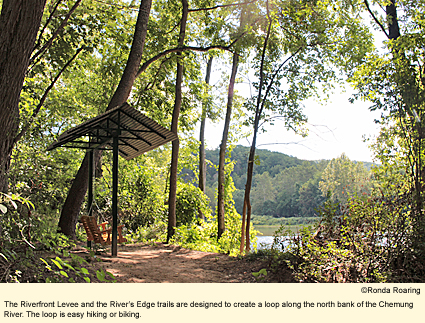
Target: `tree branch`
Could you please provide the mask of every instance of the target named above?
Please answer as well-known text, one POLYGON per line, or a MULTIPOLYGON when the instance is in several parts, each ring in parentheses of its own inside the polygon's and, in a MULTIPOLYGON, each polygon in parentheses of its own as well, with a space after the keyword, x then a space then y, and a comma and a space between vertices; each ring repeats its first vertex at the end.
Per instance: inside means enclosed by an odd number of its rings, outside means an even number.
POLYGON ((94 0, 96 2, 104 4, 109 6, 114 7, 118 9, 129 9, 134 11, 138 11, 138 6, 129 6, 119 5, 107 2, 106 1, 94 0))
POLYGON ((14 140, 14 144, 15 144, 19 141, 29 128, 41 109, 49 93, 63 73, 68 67, 72 62, 84 48, 85 47, 80 47, 76 52, 72 58, 67 62, 61 70, 52 81, 51 83, 45 91, 43 95, 40 100, 39 104, 37 106, 34 110, 30 118, 27 122, 22 128, 18 135, 16 136, 14 140))
MULTIPOLYGON (((265 96, 264 97, 263 102, 266 100, 268 95, 271 90, 272 84, 273 86, 274 79, 280 71, 285 64, 299 53, 303 47, 299 47, 295 52, 282 63, 274 73, 266 90, 265 96)), ((262 108, 263 110, 264 103, 262 104, 262 108)))
POLYGON ((57 1, 53 9, 53 10, 49 16, 45 24, 40 32, 38 39, 35 46, 34 45, 34 50, 39 47, 41 42, 41 38, 46 28, 53 18, 53 16, 55 13, 59 5, 62 1, 63 0, 57 0, 57 1))
POLYGON ((258 1, 256 0, 254 0, 252 1, 240 3, 231 4, 223 5, 218 5, 213 7, 207 8, 189 9, 188 12, 206 11, 210 11, 213 10, 220 8, 224 8, 228 7, 244 5, 249 4, 250 4, 258 1))
POLYGON ((73 7, 70 10, 65 17, 61 24, 56 30, 51 37, 42 48, 33 55, 30 60, 30 65, 34 62, 36 58, 45 52, 52 44, 54 40, 57 36, 62 30, 67 23, 70 17, 80 4, 82 0, 77 0, 73 7))
MULTIPOLYGON (((136 75, 136 78, 140 76, 152 63, 161 58, 171 53, 176 52, 190 51, 190 50, 202 52, 206 52, 213 49, 219 49, 231 52, 232 54, 239 55, 231 51, 230 48, 240 40, 248 31, 244 31, 232 41, 229 45, 225 46, 221 45, 214 45, 206 47, 198 47, 188 46, 178 47, 166 50, 156 55, 141 65, 136 75)), ((259 18, 251 25, 254 25, 259 22, 263 18, 259 18)))
POLYGON ((369 5, 368 0, 364 0, 364 3, 368 11, 372 17, 382 30, 385 34, 387 38, 389 38, 389 34, 387 32, 385 28, 380 22, 373 12, 372 11, 369 5))
MULTIPOLYGON (((262 100, 261 96, 262 88, 264 81, 264 66, 265 58, 268 42, 270 36, 272 23, 272 18, 271 20, 269 9, 269 4, 267 0, 267 15, 269 23, 268 26, 266 36, 264 43, 261 57, 260 74, 260 80, 258 93, 255 113, 254 130, 256 132, 258 128, 259 120, 261 116, 264 107, 264 103, 266 98, 268 94, 266 90, 265 98, 262 100)), ((270 87, 273 82, 273 78, 268 86, 270 87)))
POLYGON ((236 42, 234 42, 227 46, 219 45, 214 45, 206 47, 200 47, 188 46, 178 47, 166 50, 156 55, 141 65, 136 75, 136 78, 140 76, 152 63, 161 58, 171 53, 190 51, 207 52, 210 50, 215 49, 219 49, 231 52, 230 47, 236 42))
POLYGON ((154 77, 153 76, 153 80, 146 85, 143 91, 147 91, 148 89, 152 88, 154 84, 155 84, 159 74, 162 68, 162 67, 165 63, 165 62, 169 60, 170 59, 166 57, 163 61, 161 61, 160 65, 154 77))

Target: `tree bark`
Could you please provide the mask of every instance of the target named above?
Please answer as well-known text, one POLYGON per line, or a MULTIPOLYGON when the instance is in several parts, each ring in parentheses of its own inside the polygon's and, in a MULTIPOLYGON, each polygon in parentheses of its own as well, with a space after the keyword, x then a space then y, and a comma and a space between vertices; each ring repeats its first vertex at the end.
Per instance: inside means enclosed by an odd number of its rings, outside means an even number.
MULTIPOLYGON (((177 187, 178 158, 179 150, 179 139, 172 141, 172 151, 170 171, 170 175, 169 198, 168 202, 169 208, 167 234, 167 244, 174 234, 177 221, 176 220, 176 209, 177 187)), ((183 75, 183 64, 179 61, 177 65, 176 85, 175 92, 175 101, 173 110, 171 131, 176 134, 178 133, 178 120, 180 113, 182 101, 182 90, 181 90, 183 75)), ((182 0, 182 16, 180 24, 180 30, 178 42, 178 46, 183 46, 185 38, 188 13, 188 4, 187 0, 182 0)))
MULTIPOLYGON (((203 104, 202 109, 201 119, 200 132, 200 137, 199 160, 199 187, 202 192, 205 192, 206 184, 206 168, 205 145, 205 133, 206 115, 207 113, 205 104, 203 104)), ((207 68, 205 80, 206 84, 209 84, 212 66, 213 60, 213 56, 210 56, 207 64, 207 68)), ((199 217, 204 221, 204 216, 200 210, 199 213, 199 217)))
POLYGON ((397 13, 395 4, 395 0, 392 0, 390 4, 386 6, 386 11, 387 21, 389 22, 388 29, 389 33, 388 34, 389 39, 396 39, 400 36, 399 23, 398 25, 397 13))
POLYGON ((19 124, 19 100, 30 58, 36 39, 37 33, 39 29, 46 1, 42 0, 27 1, 21 0, 4 0, 1 11, 0 18, 0 123, 0 192, 6 192, 8 189, 8 175, 10 164, 11 153, 13 146, 13 142, 18 130, 19 124))
POLYGON ((234 53, 233 58, 231 76, 229 81, 227 105, 225 121, 222 139, 220 146, 219 156, 218 179, 217 213, 218 231, 217 239, 220 239, 225 230, 225 186, 224 188, 225 180, 225 156, 227 147, 228 135, 230 125, 234 94, 234 88, 238 66, 239 60, 239 56, 234 53))
MULTIPOLYGON (((109 110, 126 102, 132 89, 140 65, 147 32, 147 28, 152 0, 142 0, 139 9, 132 46, 129 55, 121 80, 106 110, 109 110)), ((88 159, 87 154, 84 159, 71 186, 64 204, 59 222, 59 231, 72 238, 75 238, 75 229, 80 209, 87 191, 88 179, 88 159)), ((99 161, 101 154, 98 151, 95 155, 95 165, 99 161)))
MULTIPOLYGON (((246 240, 245 245, 245 250, 250 252, 250 230, 251 210, 250 195, 252 184, 253 171, 257 137, 259 126, 259 124, 264 107, 264 102, 266 99, 268 94, 268 90, 262 99, 262 90, 265 79, 264 70, 264 65, 269 37, 270 37, 271 27, 272 21, 269 15, 268 6, 268 1, 267 3, 267 11, 269 23, 263 46, 261 58, 259 88, 257 98, 255 113, 253 135, 248 161, 247 172, 247 179, 245 187, 244 202, 243 215, 242 213, 241 245, 240 250, 242 254, 244 240, 246 240), (246 218, 246 225, 245 222, 245 216, 246 218)), ((273 81, 273 78, 271 78, 269 87, 273 81)))
POLYGON ((250 229, 251 211, 250 194, 252 186, 252 182, 254 162, 256 147, 256 142, 258 130, 258 123, 254 127, 254 131, 253 140, 251 145, 250 152, 248 160, 247 173, 247 179, 245 187, 244 201, 244 205, 242 219, 243 225, 245 222, 245 229, 242 225, 242 235, 244 235, 245 239, 241 238, 241 250, 243 250, 243 240, 246 240, 246 244, 245 247, 246 251, 250 251, 250 229), (246 218, 246 224, 245 221, 245 216, 246 218))
MULTIPOLYGON (((231 74, 229 82, 228 93, 228 97, 225 121, 223 132, 222 141, 220 145, 219 156, 218 178, 217 199, 217 219, 218 229, 217 240, 220 239, 225 230, 225 161, 225 157, 227 148, 228 134, 230 125, 234 94, 234 89, 239 61, 239 57, 238 53, 234 53, 233 57, 231 74)), ((247 15, 244 7, 240 14, 240 21, 239 30, 243 36, 243 30, 245 26, 247 15)))

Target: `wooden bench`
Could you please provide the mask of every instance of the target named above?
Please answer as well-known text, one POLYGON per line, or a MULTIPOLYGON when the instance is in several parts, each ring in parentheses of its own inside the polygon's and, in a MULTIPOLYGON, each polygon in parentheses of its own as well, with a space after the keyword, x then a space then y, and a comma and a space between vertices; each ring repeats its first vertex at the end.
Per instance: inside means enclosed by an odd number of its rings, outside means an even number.
MULTIPOLYGON (((87 215, 81 217, 81 221, 86 231, 87 237, 87 241, 94 241, 95 243, 99 243, 103 245, 108 245, 112 244, 112 227, 107 228, 108 221, 100 224, 97 224, 95 217, 91 216, 85 216, 87 215)), ((122 229, 123 225, 119 225, 118 230, 117 243, 122 243, 128 240, 122 236, 122 229)))

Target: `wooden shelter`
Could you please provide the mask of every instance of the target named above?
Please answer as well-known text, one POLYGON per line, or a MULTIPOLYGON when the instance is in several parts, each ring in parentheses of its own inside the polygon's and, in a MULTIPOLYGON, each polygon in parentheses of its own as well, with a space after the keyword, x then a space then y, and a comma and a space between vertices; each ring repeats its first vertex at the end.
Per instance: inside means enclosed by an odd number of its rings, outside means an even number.
POLYGON ((125 159, 129 160, 158 147, 168 142, 178 139, 177 135, 157 123, 126 103, 108 111, 62 133, 55 142, 50 145, 47 149, 49 151, 61 147, 76 148, 88 150, 89 154, 89 173, 88 204, 89 214, 90 216, 93 202, 93 151, 97 149, 102 150, 113 150, 112 185, 112 216, 113 220, 112 227, 112 256, 117 256, 118 202, 118 156, 120 155, 125 159))

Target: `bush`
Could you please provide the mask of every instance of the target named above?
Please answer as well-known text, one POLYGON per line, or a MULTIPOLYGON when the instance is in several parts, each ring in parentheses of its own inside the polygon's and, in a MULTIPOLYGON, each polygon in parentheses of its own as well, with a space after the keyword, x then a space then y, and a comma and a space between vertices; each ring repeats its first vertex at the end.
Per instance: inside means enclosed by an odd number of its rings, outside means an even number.
POLYGON ((0 206, 0 257, 0 283, 17 282, 90 282, 94 279, 98 281, 115 281, 114 277, 110 274, 101 270, 96 271, 89 267, 86 260, 76 255, 69 253, 68 250, 74 247, 75 243, 64 235, 56 232, 56 224, 52 216, 43 216, 36 213, 31 202, 14 194, 8 195, 1 193, 0 206))
POLYGON ((122 178, 120 199, 122 220, 128 230, 132 232, 138 231, 139 227, 148 227, 154 224, 156 220, 165 220, 166 216, 166 208, 164 202, 164 198, 157 180, 158 174, 151 168, 140 168, 136 165, 126 164, 127 168, 132 167, 133 173, 127 169, 126 178, 122 178))
MULTIPOLYGON (((241 238, 241 217, 234 209, 234 212, 227 212, 225 215, 225 225, 226 229, 219 240, 217 242, 217 222, 215 218, 208 214, 205 221, 200 221, 200 224, 193 223, 186 225, 182 225, 176 228, 175 234, 171 242, 172 243, 177 244, 185 248, 208 252, 225 253, 236 257, 239 253, 241 238)), ((257 240, 256 235, 258 232, 251 227, 250 235, 250 239, 255 250, 257 240)))
POLYGON ((200 212, 206 216, 210 214, 211 212, 208 205, 208 199, 206 195, 197 187, 189 183, 178 182, 177 188, 176 211, 176 221, 177 227, 184 225, 189 225, 193 223, 199 216, 200 212))
POLYGON ((296 236, 289 239, 285 236, 275 237, 275 248, 281 248, 286 262, 294 272, 297 280, 304 282, 414 282, 423 281, 425 276, 424 262, 415 252, 412 244, 414 241, 412 223, 411 194, 407 193, 391 194, 372 197, 356 197, 350 198, 346 206, 342 207, 338 204, 328 200, 320 211, 321 217, 320 223, 313 228, 305 228, 296 236))

